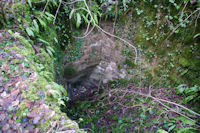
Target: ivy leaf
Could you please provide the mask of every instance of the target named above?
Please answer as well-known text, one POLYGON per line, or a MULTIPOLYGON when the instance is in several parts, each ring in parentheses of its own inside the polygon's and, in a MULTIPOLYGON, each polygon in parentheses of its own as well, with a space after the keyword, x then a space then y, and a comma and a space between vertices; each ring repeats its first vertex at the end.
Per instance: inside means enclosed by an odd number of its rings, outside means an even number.
POLYGON ((29 27, 27 27, 26 29, 26 33, 27 32, 29 36, 33 36, 34 38, 34 34, 31 28, 29 27))
POLYGON ((71 13, 70 11, 69 19, 71 19, 74 12, 74 9, 72 9, 71 13))
POLYGON ((79 13, 75 14, 77 15, 77 18, 76 27, 79 28, 81 23, 81 17, 79 13))

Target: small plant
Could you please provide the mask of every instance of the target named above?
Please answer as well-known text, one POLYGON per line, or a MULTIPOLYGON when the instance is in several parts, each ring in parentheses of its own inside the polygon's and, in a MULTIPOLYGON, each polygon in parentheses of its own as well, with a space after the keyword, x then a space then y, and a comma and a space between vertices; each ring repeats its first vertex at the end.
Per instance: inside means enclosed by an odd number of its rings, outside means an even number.
POLYGON ((183 84, 181 85, 180 85, 176 88, 176 92, 177 94, 181 94, 185 96, 184 101, 183 99, 183 103, 194 102, 198 101, 199 99, 200 101, 200 94, 199 96, 200 92, 200 86, 196 85, 192 87, 188 87, 187 85, 183 84))
POLYGON ((101 17, 101 14, 99 10, 100 9, 98 5, 95 1, 91 1, 90 3, 90 7, 89 7, 92 12, 92 16, 91 18, 90 14, 91 15, 87 8, 86 9, 85 5, 83 1, 75 4, 74 4, 73 8, 70 13, 69 15, 69 19, 76 24, 76 27, 79 28, 81 24, 85 23, 86 24, 90 24, 91 22, 93 26, 94 24, 92 20, 92 17, 93 17, 94 20, 97 25, 98 23, 98 17, 101 17))

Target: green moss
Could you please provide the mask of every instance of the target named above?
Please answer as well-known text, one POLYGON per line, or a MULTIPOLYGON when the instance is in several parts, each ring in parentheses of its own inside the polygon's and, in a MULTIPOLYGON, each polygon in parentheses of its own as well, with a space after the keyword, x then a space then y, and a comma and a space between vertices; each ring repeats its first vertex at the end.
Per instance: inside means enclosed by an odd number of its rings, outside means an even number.
POLYGON ((173 75, 169 75, 169 78, 172 82, 173 83, 176 85, 182 84, 181 83, 181 82, 177 76, 173 75))
POLYGON ((189 61, 188 60, 184 58, 180 58, 179 60, 179 64, 180 64, 184 67, 186 67, 190 65, 189 61))
POLYGON ((137 65, 133 62, 135 61, 128 58, 125 59, 125 64, 126 64, 131 68, 135 68, 136 66, 137 65))

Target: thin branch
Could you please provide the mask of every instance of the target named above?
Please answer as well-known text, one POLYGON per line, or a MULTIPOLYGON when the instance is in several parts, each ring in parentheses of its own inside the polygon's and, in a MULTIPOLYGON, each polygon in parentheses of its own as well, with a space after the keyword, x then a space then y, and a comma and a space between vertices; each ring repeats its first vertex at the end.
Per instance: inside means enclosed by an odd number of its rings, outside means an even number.
POLYGON ((42 15, 43 15, 46 9, 49 2, 49 0, 48 0, 43 10, 42 15))
POLYGON ((188 17, 175 27, 168 37, 164 40, 163 43, 167 41, 166 40, 170 39, 168 38, 170 37, 172 37, 170 36, 174 34, 174 33, 181 25, 182 24, 187 20, 194 14, 198 11, 200 10, 200 9, 199 9, 195 11, 188 16, 188 17))
POLYGON ((180 18, 182 19, 184 12, 185 9, 189 1, 187 1, 183 9, 182 9, 180 18))
POLYGON ((113 32, 112 32, 114 35, 116 22, 117 21, 118 9, 118 1, 116 1, 115 8, 115 17, 113 25, 113 32))
POLYGON ((63 2, 65 1, 61 2, 66 5, 67 3, 67 5, 74 4, 74 3, 84 1, 82 0, 76 0, 72 2, 63 2))
POLYGON ((172 109, 161 102, 156 100, 157 102, 169 110, 182 116, 186 118, 187 119, 192 120, 190 121, 197 122, 192 119, 181 113, 177 111, 172 109))
POLYGON ((57 9, 53 22, 54 25, 55 23, 55 21, 59 10, 62 3, 62 0, 61 0, 57 9))
POLYGON ((87 37, 93 30, 95 27, 94 25, 91 30, 85 35, 81 37, 72 36, 75 38, 81 38, 79 39, 87 37))
POLYGON ((191 113, 196 114, 194 115, 200 116, 200 114, 197 113, 181 105, 167 100, 161 99, 154 97, 153 96, 149 94, 145 94, 135 91, 122 90, 118 89, 119 90, 114 89, 116 90, 111 90, 110 92, 116 91, 125 92, 133 93, 146 97, 150 98, 159 103, 163 106, 170 110, 171 111, 176 113, 186 118, 187 119, 192 120, 190 121, 197 122, 187 116, 169 107, 163 103, 161 102, 166 102, 180 107, 190 112, 191 113))
POLYGON ((200 116, 200 114, 197 113, 187 108, 182 105, 176 103, 166 100, 157 98, 152 96, 153 95, 148 95, 134 91, 127 91, 130 92, 141 95, 142 96, 148 97, 153 99, 157 101, 160 101, 169 103, 180 107, 190 112, 191 113, 196 114, 194 115, 200 116))
POLYGON ((85 36, 87 34, 91 23, 91 21, 90 21, 87 26, 87 28, 84 34, 85 36))

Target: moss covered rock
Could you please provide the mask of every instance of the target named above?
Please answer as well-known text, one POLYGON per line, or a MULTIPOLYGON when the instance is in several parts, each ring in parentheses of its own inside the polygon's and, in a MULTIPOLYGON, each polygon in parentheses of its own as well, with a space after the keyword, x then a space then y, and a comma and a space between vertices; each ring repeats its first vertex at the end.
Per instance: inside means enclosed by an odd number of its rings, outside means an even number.
POLYGON ((64 104, 61 98, 67 96, 65 89, 60 85, 54 82, 54 74, 53 59, 42 49, 36 54, 30 43, 23 37, 19 34, 16 33, 12 34, 13 38, 5 31, 5 35, 0 45, 4 45, 4 47, 0 49, 0 58, 1 62, 0 65, 1 69, 0 70, 0 79, 1 90, 0 103, 3 110, 0 111, 1 116, 7 118, 0 122, 0 129, 6 132, 49 132, 59 131, 72 132, 85 132, 82 130, 80 130, 77 123, 70 120, 65 114, 60 111, 60 105, 64 104), (38 59, 38 53, 41 56, 38 59))

